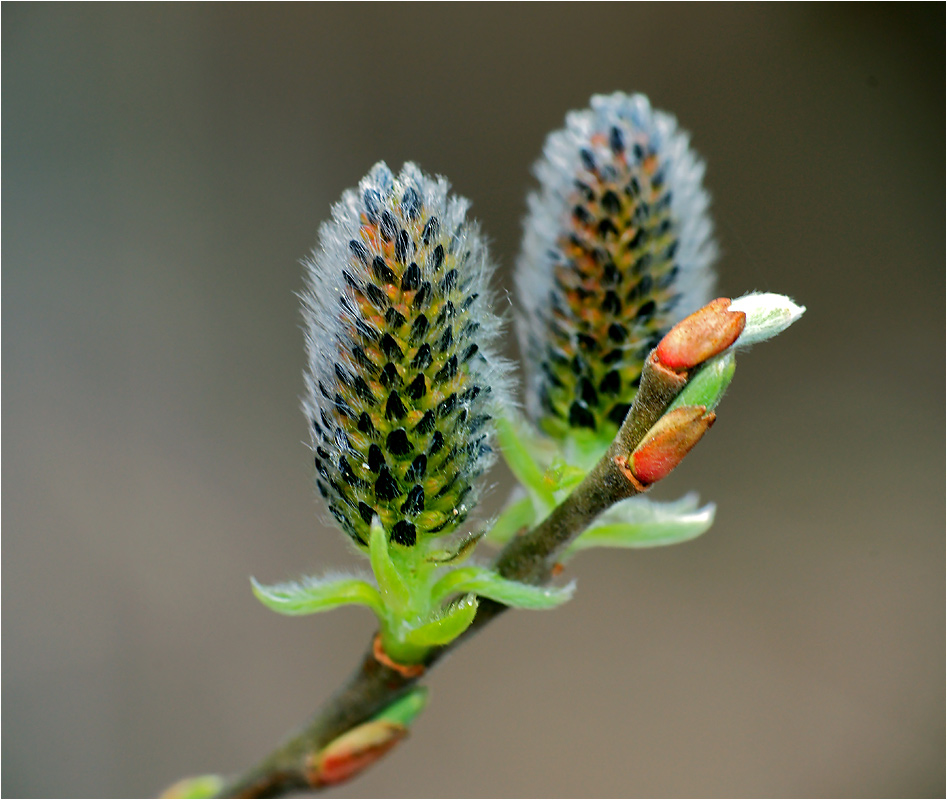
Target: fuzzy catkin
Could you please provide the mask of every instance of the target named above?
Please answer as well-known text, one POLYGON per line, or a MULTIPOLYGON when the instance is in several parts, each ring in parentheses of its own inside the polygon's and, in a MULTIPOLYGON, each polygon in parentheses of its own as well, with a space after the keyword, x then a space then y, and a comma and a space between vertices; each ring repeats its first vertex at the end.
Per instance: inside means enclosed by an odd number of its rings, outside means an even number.
POLYGON ((623 420, 638 384, 645 357, 672 325, 709 300, 716 251, 708 209, 709 197, 701 186, 705 165, 689 147, 689 135, 678 129, 674 116, 652 110, 646 96, 618 94, 593 96, 590 109, 567 114, 566 127, 549 135, 535 170, 541 188, 530 195, 522 248, 515 271, 520 311, 517 324, 526 373, 528 414, 548 433, 561 438, 576 429, 589 429, 609 439, 623 420))
POLYGON ((491 463, 491 421, 507 393, 507 367, 493 352, 499 325, 491 310, 487 284, 493 269, 477 224, 466 220, 468 200, 448 194, 449 184, 442 178, 431 179, 409 162, 397 177, 381 162, 332 209, 332 219, 321 226, 319 247, 306 262, 308 283, 302 297, 308 358, 303 409, 310 422, 317 486, 334 518, 358 546, 366 547, 373 515, 378 515, 392 542, 410 547, 421 537, 449 533, 464 520, 475 501, 475 480, 491 463))

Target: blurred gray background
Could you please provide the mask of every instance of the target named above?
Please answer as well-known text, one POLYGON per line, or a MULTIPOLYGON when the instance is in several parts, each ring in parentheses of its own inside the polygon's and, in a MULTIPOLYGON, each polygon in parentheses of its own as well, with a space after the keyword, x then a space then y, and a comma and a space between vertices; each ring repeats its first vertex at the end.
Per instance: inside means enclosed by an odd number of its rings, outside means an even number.
MULTIPOLYGON (((380 158, 396 168, 409 158, 450 179, 488 231, 508 287, 533 163, 546 134, 595 92, 642 91, 679 118, 706 160, 721 248, 719 293, 772 290, 790 294, 810 309, 795 329, 744 356, 713 433, 656 494, 668 500, 694 488, 720 506, 715 529, 692 544, 651 551, 588 554, 572 564, 579 594, 560 612, 508 614, 431 673, 432 703, 401 750, 335 796, 944 795, 944 439, 944 8, 899 6, 463 5, 4 5, 2 15, 3 205, 3 795, 150 795, 188 773, 237 771, 263 755, 338 685, 360 658, 374 625, 360 608, 300 619, 280 618, 253 600, 248 577, 271 581, 357 562, 340 535, 320 521, 301 412, 300 265, 332 203, 380 158)), ((484 504, 490 514, 504 497, 500 488, 484 504)), ((503 487, 510 476, 499 466, 490 481, 503 487)))

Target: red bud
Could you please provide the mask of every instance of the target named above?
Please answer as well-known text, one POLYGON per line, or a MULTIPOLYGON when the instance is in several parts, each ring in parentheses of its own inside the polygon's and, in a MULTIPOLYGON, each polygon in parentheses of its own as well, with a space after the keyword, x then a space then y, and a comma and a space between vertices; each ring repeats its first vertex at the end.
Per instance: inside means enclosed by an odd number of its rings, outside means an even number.
POLYGON ((314 786, 338 784, 348 780, 378 760, 407 735, 407 729, 402 725, 387 720, 376 720, 361 725, 349 731, 336 739, 310 761, 309 782, 314 786))
POLYGON ((665 414, 653 427, 628 460, 630 471, 641 484, 648 485, 656 482, 667 476, 683 459, 714 422, 715 416, 714 412, 707 413, 705 406, 684 406, 665 414))
POLYGON ((718 298, 675 325, 656 347, 655 356, 662 365, 677 371, 688 370, 700 364, 731 346, 743 331, 746 323, 745 313, 729 311, 731 300, 727 298, 718 298))

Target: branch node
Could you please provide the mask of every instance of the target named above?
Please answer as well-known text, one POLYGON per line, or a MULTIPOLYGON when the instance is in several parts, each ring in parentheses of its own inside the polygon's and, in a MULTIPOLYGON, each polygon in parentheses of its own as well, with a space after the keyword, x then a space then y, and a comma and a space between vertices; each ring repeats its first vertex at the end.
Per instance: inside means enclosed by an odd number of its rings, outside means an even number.
POLYGON ((634 474, 627 458, 622 455, 614 457, 614 462, 622 474, 634 488, 637 493, 644 493, 650 488, 650 484, 643 484, 634 474))
POLYGON ((422 664, 414 664, 410 665, 402 664, 393 660, 385 651, 382 643, 380 634, 376 633, 373 641, 372 654, 376 661, 401 675, 403 677, 409 679, 417 678, 424 674, 426 667, 422 664))
POLYGON ((651 351, 646 360, 646 364, 663 378, 663 382, 673 387, 679 392, 686 384, 689 376, 687 369, 673 369, 669 366, 663 363, 657 356, 657 349, 651 351))

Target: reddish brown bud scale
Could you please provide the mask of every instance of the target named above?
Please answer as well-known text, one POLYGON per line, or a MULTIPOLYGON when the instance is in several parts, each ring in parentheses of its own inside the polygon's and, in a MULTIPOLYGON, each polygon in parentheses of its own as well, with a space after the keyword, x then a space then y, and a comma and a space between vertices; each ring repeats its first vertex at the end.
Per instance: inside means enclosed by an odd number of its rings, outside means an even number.
POLYGON ((349 731, 333 741, 323 750, 309 760, 308 779, 312 787, 338 784, 347 781, 377 761, 408 734, 407 727, 384 719, 368 722, 349 731))
POLYGON ((713 412, 707 413, 705 406, 686 406, 674 410, 664 415, 649 432, 646 439, 637 447, 628 460, 630 470, 637 480, 644 485, 649 485, 666 477, 683 459, 702 437, 717 418, 713 412))
POLYGON ((721 353, 733 344, 741 334, 746 324, 745 313, 728 311, 732 301, 728 298, 718 298, 675 325, 661 341, 655 351, 656 360, 668 368, 678 371, 686 371, 721 353))
POLYGON ((614 462, 624 477, 632 486, 635 493, 643 493, 647 491, 649 486, 641 482, 636 476, 633 470, 633 466, 629 459, 622 455, 614 457, 614 462))

